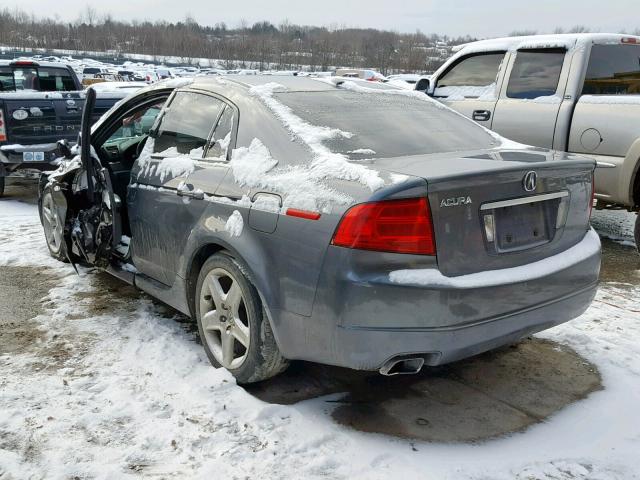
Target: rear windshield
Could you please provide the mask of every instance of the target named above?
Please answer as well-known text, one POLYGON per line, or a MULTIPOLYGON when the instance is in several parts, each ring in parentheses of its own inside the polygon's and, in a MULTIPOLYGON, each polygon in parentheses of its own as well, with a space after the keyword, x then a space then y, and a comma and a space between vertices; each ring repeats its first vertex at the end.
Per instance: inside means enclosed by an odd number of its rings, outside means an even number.
POLYGON ((602 95, 640 95, 640 45, 594 45, 592 50, 584 85, 583 94, 602 95))
POLYGON ((489 148, 494 146, 494 138, 482 128, 471 121, 435 103, 402 95, 379 92, 363 93, 338 90, 334 91, 281 93, 274 95, 277 99, 292 109, 293 113, 312 125, 335 128, 353 134, 349 137, 337 136, 323 142, 331 151, 344 154, 353 159, 364 158, 382 158, 489 148))
POLYGON ((21 66, 19 67, 0 67, 0 92, 27 91, 38 91, 49 92, 72 91, 77 90, 75 82, 69 71, 63 68, 21 66))

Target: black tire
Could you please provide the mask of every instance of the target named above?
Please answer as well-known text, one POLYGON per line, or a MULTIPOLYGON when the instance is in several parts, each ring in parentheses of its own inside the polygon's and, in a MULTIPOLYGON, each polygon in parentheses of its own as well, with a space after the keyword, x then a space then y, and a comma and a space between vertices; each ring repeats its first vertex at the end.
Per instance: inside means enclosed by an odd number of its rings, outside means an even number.
POLYGON ((287 368, 289 362, 281 354, 274 337, 269 320, 257 290, 250 281, 245 273, 246 269, 235 259, 226 253, 220 252, 210 257, 203 265, 198 278, 194 300, 198 330, 206 353, 212 365, 218 368, 227 368, 239 384, 246 384, 265 380, 278 374, 287 368), (209 286, 205 287, 205 279, 209 284, 214 277, 218 278, 217 285, 221 286, 226 298, 217 307, 209 286), (235 281, 241 295, 237 309, 241 312, 237 315, 232 314, 231 302, 225 305, 235 281), (241 363, 232 366, 227 358, 227 366, 219 357, 223 356, 225 332, 232 342, 232 361, 241 363), (236 325, 241 325, 244 330, 248 325, 248 348, 235 338, 236 325), (217 319, 208 325, 216 324, 215 328, 207 328, 206 333, 203 324, 203 317, 206 313, 218 315, 217 319), (233 357, 238 350, 239 359, 233 357), (206 307, 208 311, 201 311, 206 307))
POLYGON ((45 241, 51 256, 56 259, 62 262, 68 262, 67 250, 64 238, 64 225, 65 219, 60 210, 60 206, 56 204, 51 187, 45 187, 38 204, 41 221, 45 235, 45 241), (61 224, 60 230, 56 233, 53 231, 61 224), (55 217, 55 225, 52 224, 52 216, 55 217), (54 237, 57 240, 53 241, 54 237))
POLYGON ((634 240, 635 238, 636 247, 639 253, 640 253, 640 212, 636 213, 636 218, 634 232, 634 240))

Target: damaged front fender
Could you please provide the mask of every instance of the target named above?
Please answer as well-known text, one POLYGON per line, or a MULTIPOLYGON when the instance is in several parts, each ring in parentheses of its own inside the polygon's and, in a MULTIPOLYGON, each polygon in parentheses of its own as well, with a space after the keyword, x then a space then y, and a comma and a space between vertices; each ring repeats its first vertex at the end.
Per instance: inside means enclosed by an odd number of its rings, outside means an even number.
POLYGON ((63 159, 56 171, 41 176, 39 192, 41 205, 42 193, 50 188, 56 203, 64 213, 64 241, 67 247, 67 254, 71 263, 87 264, 101 268, 107 268, 111 262, 115 246, 119 243, 121 235, 119 210, 120 200, 113 192, 109 172, 101 166, 99 159, 92 155, 94 170, 93 182, 94 197, 87 196, 87 173, 78 155, 71 159, 63 159))

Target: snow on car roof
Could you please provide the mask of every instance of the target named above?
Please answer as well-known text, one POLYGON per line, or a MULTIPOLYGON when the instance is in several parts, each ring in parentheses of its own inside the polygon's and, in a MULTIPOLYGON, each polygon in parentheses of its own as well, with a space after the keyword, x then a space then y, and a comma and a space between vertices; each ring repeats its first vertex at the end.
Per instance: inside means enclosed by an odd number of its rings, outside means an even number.
MULTIPOLYGON (((320 82, 308 77, 304 77, 288 75, 230 75, 222 77, 226 80, 245 86, 249 88, 276 82, 283 87, 282 91, 323 91, 335 89, 335 85, 320 82)), ((199 77, 197 81, 205 83, 220 82, 217 78, 199 77)))
POLYGON ((492 51, 540 48, 565 48, 570 49, 580 44, 591 42, 601 44, 612 43, 619 44, 625 38, 633 38, 640 42, 640 37, 631 35, 602 33, 582 33, 578 34, 563 34, 526 36, 489 39, 465 44, 454 47, 454 51, 469 53, 473 52, 492 51))
POLYGON ((132 90, 131 91, 146 87, 148 85, 144 82, 123 82, 105 82, 95 83, 90 86, 97 91, 132 90))
POLYGON ((218 76, 204 76, 194 78, 194 82, 205 89, 207 85, 214 85, 218 86, 227 82, 247 88, 257 87, 269 84, 278 83, 278 88, 273 93, 294 92, 318 92, 334 90, 346 81, 365 86, 370 89, 393 90, 398 88, 385 83, 354 78, 346 78, 337 76, 325 77, 315 77, 284 75, 226 75, 222 77, 218 76))

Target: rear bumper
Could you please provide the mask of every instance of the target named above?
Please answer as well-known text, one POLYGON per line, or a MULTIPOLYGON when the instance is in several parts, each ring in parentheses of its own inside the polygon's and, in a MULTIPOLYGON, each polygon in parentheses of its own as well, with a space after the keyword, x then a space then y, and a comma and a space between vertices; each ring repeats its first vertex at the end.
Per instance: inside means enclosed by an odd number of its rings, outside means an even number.
MULTIPOLYGON (((456 284, 419 286, 397 285, 388 281, 389 272, 383 277, 374 275, 367 280, 351 271, 341 278, 326 278, 321 280, 312 317, 302 317, 279 311, 274 323, 277 340, 284 355, 292 359, 300 359, 364 370, 377 370, 388 360, 396 356, 411 355, 424 356, 426 365, 439 365, 474 355, 518 340, 523 337, 568 321, 580 315, 588 308, 596 293, 600 264, 599 242, 592 231, 588 239, 593 245, 580 256, 574 256, 553 273, 528 279, 517 278, 511 283, 463 288, 456 284)), ((350 264, 343 259, 336 258, 346 267, 350 264)))
POLYGON ((435 366, 466 358, 505 345, 515 342, 526 336, 555 326, 577 317, 586 310, 595 296, 597 289, 597 282, 572 294, 533 308, 467 325, 419 330, 415 329, 381 329, 345 328, 339 327, 337 337, 345 354, 341 363, 351 368, 368 369, 378 369, 388 360, 397 356, 409 355, 424 356, 426 365, 435 366))

